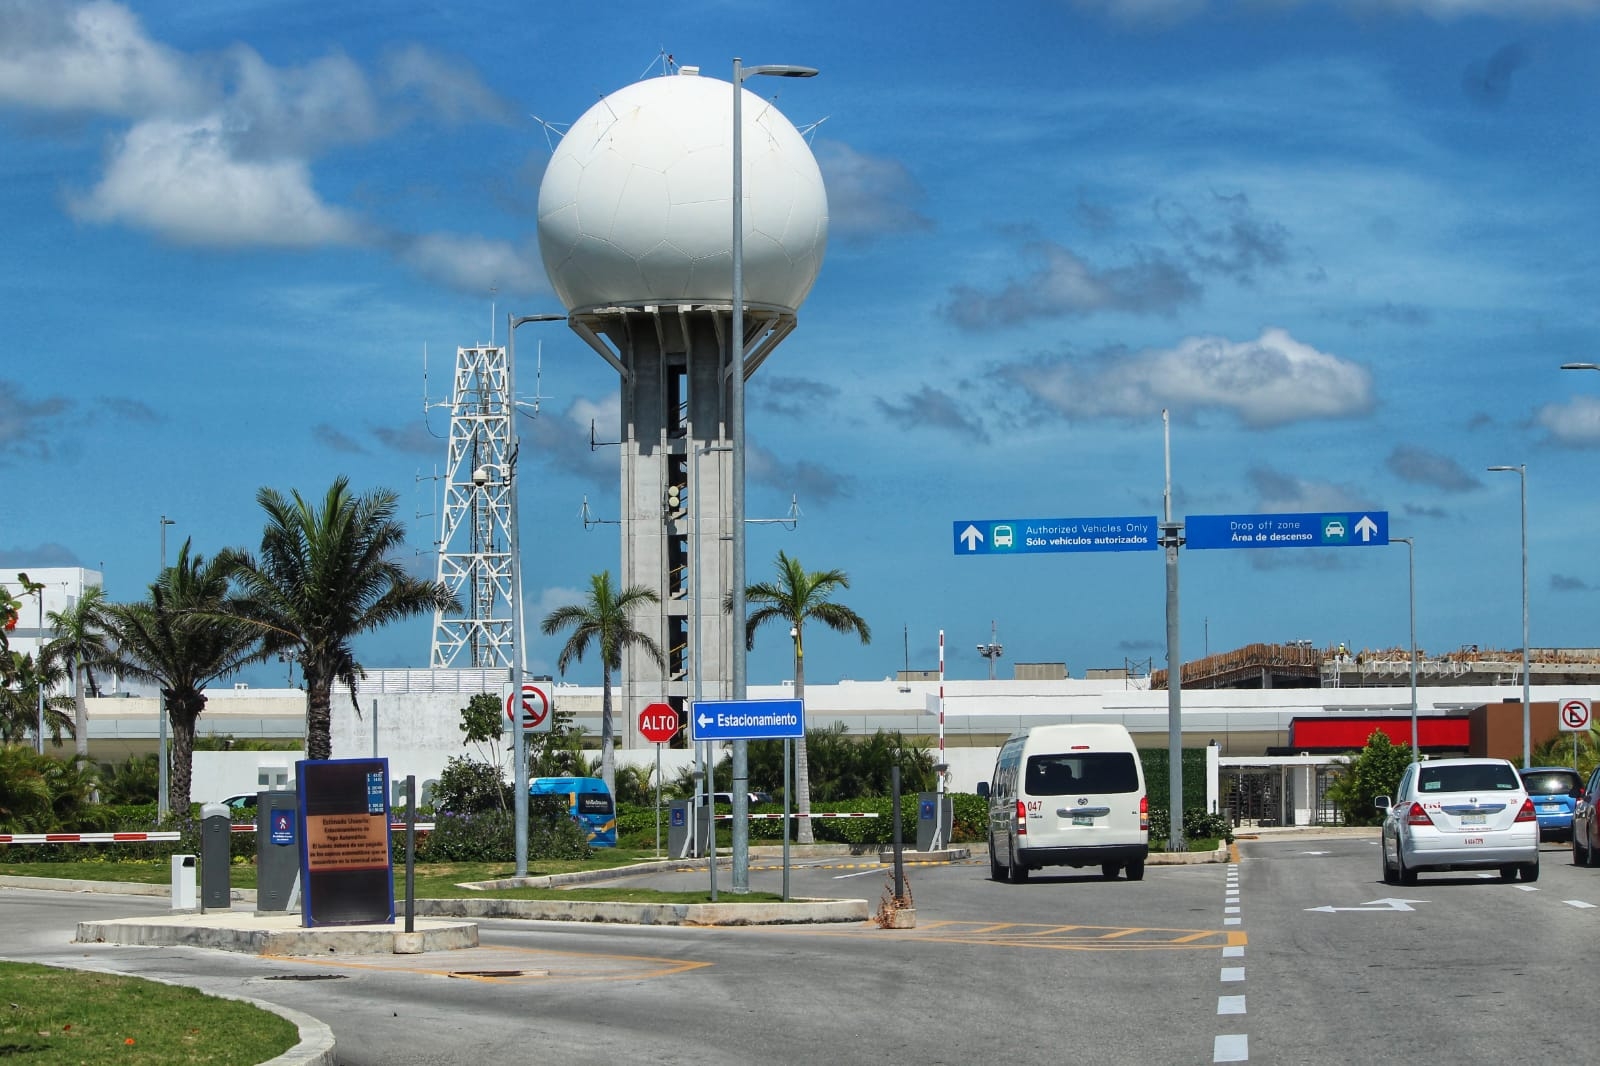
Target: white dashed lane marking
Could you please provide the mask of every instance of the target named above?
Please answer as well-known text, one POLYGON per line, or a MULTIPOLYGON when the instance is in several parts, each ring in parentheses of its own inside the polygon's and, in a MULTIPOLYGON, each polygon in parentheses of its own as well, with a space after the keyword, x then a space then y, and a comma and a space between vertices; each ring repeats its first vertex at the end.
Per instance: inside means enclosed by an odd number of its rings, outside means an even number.
MULTIPOLYGON (((1248 1035, 1235 1033, 1218 1035, 1214 1038, 1213 1063, 1248 1062, 1248 1035)), ((1233 926, 1242 924, 1239 881, 1239 868, 1237 863, 1230 863, 1227 868, 1223 924, 1233 926)), ((1216 1014, 1220 1017, 1244 1016, 1246 1012, 1246 996, 1242 994, 1218 995, 1216 1014)), ((1221 983, 1238 984, 1245 981, 1245 967, 1241 965, 1225 965, 1220 968, 1219 978, 1221 983)), ((1222 959, 1227 960, 1242 961, 1245 951, 1244 944, 1230 944, 1222 948, 1222 959)))
POLYGON ((1592 909, 1597 905, 1581 900, 1565 900, 1564 903, 1569 906, 1580 909, 1592 909))

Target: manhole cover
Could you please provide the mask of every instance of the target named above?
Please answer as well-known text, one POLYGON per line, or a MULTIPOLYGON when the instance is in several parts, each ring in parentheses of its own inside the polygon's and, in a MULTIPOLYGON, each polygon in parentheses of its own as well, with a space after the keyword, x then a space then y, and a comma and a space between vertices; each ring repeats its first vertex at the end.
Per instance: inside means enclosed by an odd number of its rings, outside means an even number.
POLYGON ((339 974, 287 974, 285 975, 274 975, 266 977, 265 980, 274 981, 314 981, 346 979, 347 975, 339 974))

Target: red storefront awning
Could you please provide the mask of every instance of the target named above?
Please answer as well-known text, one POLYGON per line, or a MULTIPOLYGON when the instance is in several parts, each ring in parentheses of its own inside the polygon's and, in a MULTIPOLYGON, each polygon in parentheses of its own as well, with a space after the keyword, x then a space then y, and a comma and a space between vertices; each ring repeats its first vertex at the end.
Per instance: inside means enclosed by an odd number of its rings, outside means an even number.
MULTIPOLYGON (((1374 731, 1384 732, 1395 746, 1411 747, 1411 720, 1408 716, 1329 716, 1293 719, 1290 724, 1291 749, 1313 753, 1339 753, 1362 748, 1374 731)), ((1430 751, 1466 751, 1469 747, 1469 717, 1465 714, 1459 715, 1418 717, 1418 748, 1430 751)))

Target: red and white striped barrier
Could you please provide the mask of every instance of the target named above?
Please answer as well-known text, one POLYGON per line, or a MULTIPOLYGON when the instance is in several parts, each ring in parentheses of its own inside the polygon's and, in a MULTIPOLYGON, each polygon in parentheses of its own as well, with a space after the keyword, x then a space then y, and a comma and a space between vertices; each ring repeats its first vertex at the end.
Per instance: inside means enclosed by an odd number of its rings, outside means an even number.
MULTIPOLYGON (((786 817, 797 818, 878 818, 879 814, 875 813, 815 812, 808 815, 802 815, 795 811, 786 817)), ((749 820, 782 819, 787 816, 781 814, 762 813, 764 814, 747 814, 749 820)), ((714 817, 719 820, 729 820, 733 819, 733 814, 718 814, 714 817)))
MULTIPOLYGON (((257 826, 251 822, 242 824, 230 824, 231 833, 252 833, 257 831, 257 826)), ((430 822, 417 822, 415 828, 419 831, 432 831, 436 823, 430 822)), ((407 823, 401 822, 390 822, 391 831, 404 831, 407 823)))
POLYGON ((53 833, 33 834, 0 834, 0 844, 94 843, 177 841, 181 835, 175 831, 158 832, 53 833))

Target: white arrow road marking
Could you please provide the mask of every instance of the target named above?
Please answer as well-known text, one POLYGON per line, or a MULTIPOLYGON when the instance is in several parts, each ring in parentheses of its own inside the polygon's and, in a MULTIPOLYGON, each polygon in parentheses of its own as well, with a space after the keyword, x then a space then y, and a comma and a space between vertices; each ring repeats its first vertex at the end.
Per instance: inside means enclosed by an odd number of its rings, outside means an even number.
POLYGON ((1416 903, 1425 903, 1429 901, 1393 898, 1378 899, 1356 907, 1336 907, 1329 905, 1305 909, 1310 912, 1332 913, 1342 912, 1380 913, 1398 911, 1410 912, 1416 910, 1409 904, 1416 903))
POLYGON ((1579 900, 1566 900, 1562 901, 1569 906, 1580 909, 1592 909, 1597 905, 1579 900))

